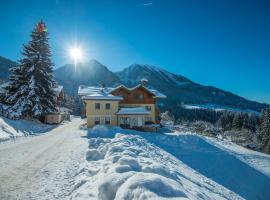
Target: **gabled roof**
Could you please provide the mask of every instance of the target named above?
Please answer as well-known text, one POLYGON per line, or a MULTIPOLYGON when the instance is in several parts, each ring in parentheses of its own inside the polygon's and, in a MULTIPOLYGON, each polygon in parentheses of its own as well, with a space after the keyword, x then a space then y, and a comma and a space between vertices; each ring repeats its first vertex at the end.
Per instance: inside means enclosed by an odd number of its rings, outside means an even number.
POLYGON ((93 93, 82 97, 82 99, 89 100, 114 100, 119 101, 123 100, 123 97, 117 96, 115 96, 111 94, 109 94, 105 92, 102 92, 98 93, 93 93))
POLYGON ((52 89, 54 90, 54 91, 57 96, 59 96, 59 95, 63 89, 63 86, 62 85, 58 85, 52 89))
POLYGON ((159 98, 167 98, 166 95, 165 95, 157 90, 155 89, 151 89, 144 86, 140 84, 137 85, 137 86, 130 88, 127 87, 123 85, 119 85, 118 87, 112 89, 110 92, 111 93, 121 88, 123 88, 130 92, 136 89, 141 87, 142 88, 144 89, 154 96, 154 97, 159 98))
POLYGON ((102 87, 86 86, 80 85, 78 91, 78 95, 83 97, 83 99, 104 99, 108 98, 107 99, 111 98, 111 99, 115 98, 113 96, 117 97, 119 100, 119 96, 116 96, 112 94, 115 91, 121 88, 122 88, 128 91, 129 92, 131 92, 136 89, 141 87, 142 88, 148 92, 156 98, 166 98, 166 96, 160 92, 154 89, 150 89, 140 84, 132 88, 129 88, 123 85, 120 85, 114 88, 112 87, 108 87, 104 88, 102 87))
POLYGON ((121 88, 126 89, 124 90, 130 91, 129 88, 127 88, 124 84, 123 86, 122 84, 112 89, 110 92, 111 93, 121 88))
POLYGON ((142 88, 153 96, 155 96, 155 95, 151 90, 144 86, 140 84, 138 84, 138 85, 132 88, 129 88, 129 91, 132 91, 138 89, 138 88, 142 88))

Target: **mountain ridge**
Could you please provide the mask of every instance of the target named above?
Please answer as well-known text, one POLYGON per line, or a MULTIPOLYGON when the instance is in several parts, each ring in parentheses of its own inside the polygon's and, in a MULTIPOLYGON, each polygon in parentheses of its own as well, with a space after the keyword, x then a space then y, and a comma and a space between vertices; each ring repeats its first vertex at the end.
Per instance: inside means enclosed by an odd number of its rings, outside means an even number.
POLYGON ((210 104, 242 109, 251 109, 259 112, 262 109, 270 105, 267 104, 256 102, 237 95, 231 92, 223 90, 213 86, 205 86, 195 82, 181 75, 172 73, 160 67, 148 64, 133 64, 125 68, 119 72, 113 72, 97 60, 91 60, 82 63, 78 63, 76 67, 72 64, 67 64, 54 70, 54 75, 58 83, 64 86, 65 91, 68 95, 76 97, 79 85, 95 85, 104 84, 107 86, 115 86, 119 84, 124 84, 131 87, 139 83, 142 78, 146 78, 149 82, 149 86, 159 90, 169 98, 160 101, 161 105, 166 109, 174 110, 174 108, 178 107, 182 104, 210 104))

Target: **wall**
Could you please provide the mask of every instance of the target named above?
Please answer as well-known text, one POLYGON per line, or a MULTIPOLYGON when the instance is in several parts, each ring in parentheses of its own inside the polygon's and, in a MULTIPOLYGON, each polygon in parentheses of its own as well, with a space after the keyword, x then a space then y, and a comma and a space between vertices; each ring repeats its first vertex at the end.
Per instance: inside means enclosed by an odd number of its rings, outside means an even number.
POLYGON ((101 119, 101 124, 104 124, 104 117, 111 117, 111 125, 117 125, 117 118, 115 115, 116 111, 117 113, 119 108, 119 103, 118 101, 106 100, 85 100, 86 106, 87 125, 89 127, 93 127, 94 125, 94 121, 95 117, 100 117, 101 119), (107 102, 111 104, 111 106, 110 110, 106 110, 105 106, 107 102), (95 107, 95 103, 100 103, 100 110, 96 110, 95 107))
POLYGON ((112 92, 112 94, 118 96, 122 96, 124 99, 119 103, 128 104, 155 104, 156 101, 154 97, 153 99, 153 94, 152 94, 142 87, 139 87, 131 91, 129 91, 126 89, 122 87, 112 92), (138 94, 143 94, 144 98, 145 99, 137 99, 133 97, 136 95, 140 95, 138 94))

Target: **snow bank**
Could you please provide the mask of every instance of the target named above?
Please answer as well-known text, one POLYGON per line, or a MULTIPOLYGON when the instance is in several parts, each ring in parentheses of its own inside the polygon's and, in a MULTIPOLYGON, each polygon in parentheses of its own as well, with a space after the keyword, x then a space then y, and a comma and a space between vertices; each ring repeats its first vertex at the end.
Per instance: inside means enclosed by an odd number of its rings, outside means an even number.
POLYGON ((44 133, 50 130, 55 126, 43 124, 39 122, 35 121, 23 120, 12 120, 2 117, 0 117, 0 141, 5 141, 10 139, 14 139, 17 137, 31 135, 39 134, 44 133))
MULTIPOLYGON (((71 195, 71 199, 99 199, 104 200, 119 199, 242 199, 238 195, 209 179, 203 176, 187 166, 178 159, 139 135, 141 132, 136 132, 114 128, 110 129, 102 126, 99 126, 89 130, 89 149, 86 155, 86 163, 78 173, 75 188, 71 195), (118 130, 123 133, 117 133, 118 130)), ((151 133, 141 133, 152 135, 151 133)))

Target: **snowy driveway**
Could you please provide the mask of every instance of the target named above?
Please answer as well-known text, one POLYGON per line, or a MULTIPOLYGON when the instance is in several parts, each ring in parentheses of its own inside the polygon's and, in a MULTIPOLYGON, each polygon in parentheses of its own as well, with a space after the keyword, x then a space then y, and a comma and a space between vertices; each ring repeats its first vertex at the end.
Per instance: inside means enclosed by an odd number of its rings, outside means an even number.
POLYGON ((34 137, 19 138, 17 141, 0 144, 0 200, 27 199, 63 199, 71 192, 74 180, 75 173, 78 171, 79 165, 85 157, 85 153, 87 148, 87 140, 82 136, 86 133, 78 128, 78 127, 82 121, 78 118, 73 118, 71 122, 68 122, 52 130, 46 134, 34 137))

